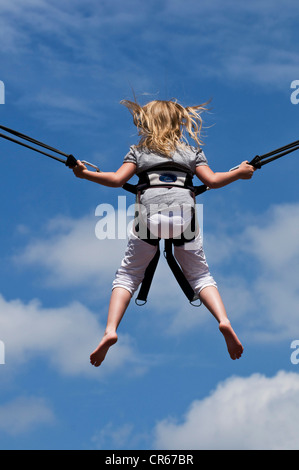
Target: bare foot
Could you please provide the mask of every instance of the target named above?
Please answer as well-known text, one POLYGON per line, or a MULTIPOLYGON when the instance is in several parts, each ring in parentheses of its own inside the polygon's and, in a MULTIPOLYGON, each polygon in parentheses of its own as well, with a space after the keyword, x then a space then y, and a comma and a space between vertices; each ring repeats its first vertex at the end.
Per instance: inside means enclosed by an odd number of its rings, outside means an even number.
POLYGON ((219 327, 219 328, 225 339, 227 346, 231 359, 235 360, 240 358, 243 352, 243 347, 233 329, 229 321, 227 322, 220 322, 219 327))
POLYGON ((105 333, 105 334, 98 346, 93 352, 90 356, 90 363, 96 367, 99 367, 104 360, 107 353, 109 349, 112 345, 116 343, 118 338, 116 332, 111 332, 113 333, 105 333))

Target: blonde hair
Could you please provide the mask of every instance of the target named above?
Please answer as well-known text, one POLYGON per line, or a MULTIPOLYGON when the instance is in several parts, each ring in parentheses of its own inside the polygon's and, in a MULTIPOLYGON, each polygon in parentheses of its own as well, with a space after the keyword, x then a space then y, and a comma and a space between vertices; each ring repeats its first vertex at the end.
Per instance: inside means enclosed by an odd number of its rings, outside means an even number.
POLYGON ((133 121, 136 126, 141 137, 137 146, 140 147, 144 146, 153 151, 164 154, 169 157, 178 145, 182 145, 184 141, 188 143, 187 139, 184 134, 185 130, 198 146, 202 145, 200 138, 202 126, 202 119, 200 115, 202 112, 207 110, 206 103, 194 106, 190 106, 184 107, 176 101, 172 100, 165 101, 159 100, 152 101, 141 107, 136 101, 122 100, 121 103, 127 107, 133 116, 133 121))

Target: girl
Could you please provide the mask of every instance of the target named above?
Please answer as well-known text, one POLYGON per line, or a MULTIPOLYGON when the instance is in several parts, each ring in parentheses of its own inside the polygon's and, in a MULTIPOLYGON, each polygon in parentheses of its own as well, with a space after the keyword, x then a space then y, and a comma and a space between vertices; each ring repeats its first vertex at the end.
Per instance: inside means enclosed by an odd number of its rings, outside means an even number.
MULTIPOLYGON (((123 165, 115 172, 105 172, 97 173, 89 170, 79 161, 73 171, 77 177, 111 187, 121 187, 135 174, 139 174, 159 165, 166 165, 171 169, 183 168, 187 172, 196 175, 208 188, 219 188, 241 179, 250 179, 255 169, 245 161, 236 170, 229 172, 213 173, 201 148, 200 135, 202 124, 201 113, 206 110, 206 104, 188 107, 184 107, 175 101, 154 100, 141 107, 138 103, 125 100, 121 102, 127 107, 133 116, 133 120, 141 137, 138 145, 131 147, 129 153, 125 156, 123 165), (189 146, 185 132, 196 142, 196 147, 189 146)), ((113 287, 111 296, 105 333, 101 341, 90 357, 90 363, 97 367, 103 362, 108 350, 118 340, 117 329, 134 293, 143 279, 146 268, 156 252, 158 247, 139 237, 136 231, 132 230, 124 258, 113 282, 113 287)), ((203 250, 201 237, 198 232, 190 249, 187 245, 175 246, 174 250, 185 276, 201 301, 218 321, 219 328, 224 337, 230 357, 234 360, 240 358, 243 352, 243 347, 231 325, 216 284, 210 273, 203 250)), ((165 231, 165 220, 167 223, 167 233, 183 232, 190 223, 194 209, 194 198, 189 188, 174 186, 154 186, 146 189, 140 193, 140 202, 146 211, 146 224, 156 231, 162 238, 165 231)))

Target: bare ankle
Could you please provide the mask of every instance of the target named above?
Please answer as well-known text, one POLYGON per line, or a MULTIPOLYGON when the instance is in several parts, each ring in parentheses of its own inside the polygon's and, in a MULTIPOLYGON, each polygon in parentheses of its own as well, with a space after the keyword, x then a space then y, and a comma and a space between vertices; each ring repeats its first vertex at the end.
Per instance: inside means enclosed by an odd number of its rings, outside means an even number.
POLYGON ((104 333, 104 337, 108 336, 112 336, 117 335, 116 332, 116 330, 114 329, 106 329, 104 333))
POLYGON ((223 326, 231 326, 230 320, 227 318, 225 318, 219 321, 219 325, 220 327, 223 326))

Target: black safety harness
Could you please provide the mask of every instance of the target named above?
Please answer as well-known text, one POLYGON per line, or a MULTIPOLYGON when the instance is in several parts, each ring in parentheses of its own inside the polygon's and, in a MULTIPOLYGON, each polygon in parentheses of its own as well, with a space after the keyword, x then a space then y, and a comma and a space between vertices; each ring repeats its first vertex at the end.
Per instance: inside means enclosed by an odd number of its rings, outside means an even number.
MULTIPOLYGON (((194 197, 203 193, 209 189, 206 185, 194 186, 192 182, 192 174, 182 166, 172 164, 155 166, 148 171, 140 174, 138 183, 135 185, 128 183, 123 184, 123 189, 135 195, 138 203, 141 192, 151 187, 172 187, 174 186, 189 189, 192 193, 194 197)), ((0 137, 32 150, 62 163, 70 168, 74 168, 77 163, 77 159, 71 154, 67 154, 61 151, 19 132, 4 126, 0 125, 0 129, 7 133, 0 133, 0 137), (12 135, 27 142, 65 157, 64 159, 16 139, 7 134, 12 135)), ((186 240, 183 233, 180 238, 173 238, 165 239, 164 253, 168 264, 180 286, 191 304, 195 305, 194 303, 198 298, 184 275, 173 254, 172 249, 173 246, 180 246, 194 239, 196 231, 196 215, 195 212, 191 223, 194 234, 193 238, 186 240)), ((136 304, 143 305, 146 303, 148 294, 157 265, 160 257, 159 238, 154 238, 150 235, 144 238, 146 242, 157 246, 157 252, 147 267, 141 287, 136 300, 136 304)), ((271 162, 299 149, 299 139, 297 141, 260 156, 258 154, 248 163, 257 169, 271 162)), ((81 162, 89 166, 100 172, 98 167, 84 160, 81 162)), ((138 233, 138 214, 135 214, 135 233, 138 233)), ((232 171, 238 168, 238 166, 231 169, 232 171)))
MULTIPOLYGON (((137 297, 135 301, 139 305, 143 305, 146 303, 149 291, 160 256, 160 238, 153 235, 140 214, 140 197, 143 192, 149 188, 169 188, 173 187, 191 190, 194 197, 202 191, 203 185, 195 188, 192 181, 193 174, 181 165, 168 162, 168 164, 162 164, 151 167, 149 171, 145 171, 139 174, 139 180, 136 186, 127 183, 122 187, 126 190, 136 195, 136 207, 134 225, 134 233, 147 243, 157 247, 156 253, 147 268, 137 297)), ((195 239, 197 227, 196 214, 194 210, 190 225, 187 230, 177 237, 169 238, 164 238, 164 255, 171 270, 181 288, 191 304, 195 306, 200 306, 200 303, 194 303, 199 299, 183 273, 173 254, 173 246, 181 246, 195 239), (188 231, 188 238, 186 234, 188 231)))

